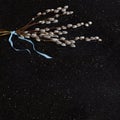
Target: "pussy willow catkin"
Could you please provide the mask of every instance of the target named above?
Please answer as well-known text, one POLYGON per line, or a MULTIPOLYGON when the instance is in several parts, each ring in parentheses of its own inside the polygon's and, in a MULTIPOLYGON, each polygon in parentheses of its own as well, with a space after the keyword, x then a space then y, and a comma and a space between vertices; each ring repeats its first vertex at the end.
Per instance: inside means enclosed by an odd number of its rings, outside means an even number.
POLYGON ((9 35, 9 39, 8 40, 12 48, 16 51, 26 51, 30 53, 31 53, 29 49, 18 49, 14 47, 12 39, 14 35, 18 37, 21 40, 29 42, 31 45, 32 43, 33 50, 38 54, 48 59, 51 59, 52 57, 44 53, 42 53, 36 50, 33 42, 31 41, 34 40, 35 40, 39 42, 43 41, 44 42, 52 42, 56 44, 64 47, 68 46, 72 47, 76 47, 76 42, 80 40, 89 42, 90 41, 97 41, 101 42, 103 40, 97 36, 86 37, 84 36, 77 36, 73 39, 69 39, 67 38, 68 32, 68 30, 73 29, 79 28, 82 27, 86 27, 86 28, 92 25, 92 21, 88 21, 87 23, 82 22, 74 24, 70 24, 70 23, 65 25, 59 26, 57 26, 57 23, 59 23, 59 18, 63 16, 66 16, 71 15, 75 12, 71 11, 68 11, 69 6, 65 6, 63 7, 59 7, 56 9, 48 9, 44 11, 46 12, 38 12, 36 16, 32 18, 30 22, 29 22, 24 26, 14 31, 9 31, 2 29, 0 29, 0 36, 4 36, 9 35), (43 25, 45 25, 45 27, 40 27, 43 25), (53 25, 56 24, 55 26, 53 25))

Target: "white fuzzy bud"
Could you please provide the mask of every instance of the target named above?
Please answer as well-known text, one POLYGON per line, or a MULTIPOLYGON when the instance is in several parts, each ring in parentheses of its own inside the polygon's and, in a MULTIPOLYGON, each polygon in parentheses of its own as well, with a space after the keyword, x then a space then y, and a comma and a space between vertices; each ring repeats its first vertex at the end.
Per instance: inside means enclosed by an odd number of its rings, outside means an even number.
POLYGON ((67 40, 67 41, 64 42, 68 45, 72 44, 71 43, 71 42, 67 40))
POLYGON ((91 41, 91 39, 87 37, 86 36, 85 41, 91 41))
POLYGON ((56 41, 56 44, 60 44, 59 45, 63 43, 59 41, 56 41))
POLYGON ((35 31, 40 31, 40 28, 35 28, 35 31))
POLYGON ((33 38, 36 38, 38 36, 36 35, 38 34, 35 33, 31 34, 32 39, 33 38))
POLYGON ((74 40, 70 40, 71 43, 75 43, 75 41, 74 40))
POLYGON ((73 26, 72 24, 68 24, 67 27, 70 28, 73 26))
POLYGON ((68 34, 68 32, 66 31, 62 31, 63 34, 68 34))
POLYGON ((32 21, 36 20, 34 19, 36 18, 32 18, 32 21))
POLYGON ((63 29, 60 27, 55 28, 58 30, 59 30, 63 29))
POLYGON ((79 24, 84 25, 84 22, 82 22, 79 24))
POLYGON ((103 41, 101 40, 103 39, 98 39, 99 42, 103 41))
POLYGON ((62 9, 62 12, 66 12, 66 9, 62 9))
POLYGON ((48 24, 51 24, 51 21, 47 21, 44 23, 48 24))
POLYGON ((80 27, 81 25, 81 23, 77 23, 77 27, 80 27))
POLYGON ((54 18, 49 18, 50 21, 54 21, 56 19, 54 18))
POLYGON ((48 13, 52 11, 49 9, 46 10, 47 14, 48 13))
POLYGON ((60 40, 65 40, 66 38, 65 37, 61 37, 60 40))
POLYGON ((58 14, 56 14, 55 17, 57 18, 61 15, 58 14))
POLYGON ((89 27, 89 24, 87 23, 84 25, 87 27, 89 27))
POLYGON ((79 37, 75 37, 75 40, 79 40, 81 38, 79 37))
POLYGON ((73 25, 72 28, 77 28, 77 25, 73 25))
POLYGON ((60 11, 56 9, 55 11, 54 9, 54 13, 58 13, 60 11))
POLYGON ((62 43, 61 46, 65 47, 67 45, 64 43, 62 43))
POLYGON ((59 39, 55 38, 50 39, 55 42, 58 41, 58 40, 59 39))
POLYGON ((58 20, 56 19, 52 22, 54 23, 58 23, 58 20))
POLYGON ((94 38, 98 40, 100 38, 97 36, 94 38))
POLYGON ((60 27, 65 30, 66 29, 68 28, 65 26, 60 27))
POLYGON ((39 37, 38 38, 37 36, 36 41, 40 42, 41 41, 39 37))
POLYGON ((88 24, 91 25, 92 25, 92 21, 89 21, 88 24))
POLYGON ((40 29, 40 32, 45 33, 45 29, 40 29))
POLYGON ((86 37, 82 36, 81 35, 80 40, 84 40, 85 38, 86 37))
POLYGON ((39 16, 43 13, 40 12, 36 14, 38 15, 36 16, 39 16))
POLYGON ((76 47, 76 45, 74 44, 69 45, 72 47, 76 47))
POLYGON ((72 14, 75 12, 71 11, 68 13, 72 14))
POLYGON ((60 10, 63 8, 61 7, 56 8, 59 10, 60 10))
POLYGON ((46 12, 43 12, 42 15, 46 15, 46 12))
POLYGON ((66 9, 68 9, 70 7, 67 5, 63 7, 66 9))

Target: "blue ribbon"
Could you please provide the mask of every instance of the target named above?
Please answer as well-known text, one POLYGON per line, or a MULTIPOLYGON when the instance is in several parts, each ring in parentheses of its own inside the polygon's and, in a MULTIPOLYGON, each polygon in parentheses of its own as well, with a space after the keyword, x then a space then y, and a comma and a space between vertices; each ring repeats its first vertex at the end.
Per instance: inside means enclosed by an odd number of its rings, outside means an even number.
POLYGON ((11 32, 10 36, 8 40, 12 48, 16 51, 27 51, 30 55, 31 53, 32 52, 28 49, 17 49, 14 47, 12 39, 13 35, 15 35, 21 40, 29 42, 32 46, 33 50, 38 54, 48 59, 49 59, 53 58, 49 56, 48 55, 40 52, 36 50, 34 43, 30 40, 19 36, 15 31, 11 31, 11 32))

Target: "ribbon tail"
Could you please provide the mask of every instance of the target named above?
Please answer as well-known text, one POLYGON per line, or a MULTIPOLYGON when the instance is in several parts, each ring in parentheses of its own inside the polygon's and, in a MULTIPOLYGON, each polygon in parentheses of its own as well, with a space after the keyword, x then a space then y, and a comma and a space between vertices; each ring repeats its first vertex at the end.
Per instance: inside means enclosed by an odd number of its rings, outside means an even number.
POLYGON ((30 50, 29 49, 21 50, 23 49, 18 49, 14 47, 12 39, 13 35, 16 35, 15 32, 14 30, 13 33, 12 31, 8 40, 12 48, 16 51, 26 51, 30 53, 31 54, 30 50))
POLYGON ((18 37, 19 39, 29 42, 32 46, 33 50, 38 54, 48 59, 49 59, 53 58, 48 55, 43 53, 36 50, 34 43, 30 40, 20 37, 18 37))

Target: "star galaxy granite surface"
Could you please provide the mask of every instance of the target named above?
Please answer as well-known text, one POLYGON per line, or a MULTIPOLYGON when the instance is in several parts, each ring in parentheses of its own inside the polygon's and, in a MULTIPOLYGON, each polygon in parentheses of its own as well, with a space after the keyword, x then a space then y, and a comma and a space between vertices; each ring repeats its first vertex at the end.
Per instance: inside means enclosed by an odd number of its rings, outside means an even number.
MULTIPOLYGON (((86 29, 82 28, 78 28, 74 33, 72 30, 69 37, 83 34, 91 36, 92 35, 97 35, 101 37, 103 41, 99 43, 100 42, 89 42, 81 41, 76 44, 76 48, 64 47, 49 43, 42 43, 35 42, 36 48, 43 52, 47 53, 53 57, 53 59, 48 60, 34 53, 31 55, 26 52, 17 52, 13 50, 8 42, 8 36, 0 37, 0 120, 120 120, 120 51, 120 1, 116 0, 48 0, 0 0, 0 28, 2 29, 15 30, 19 28, 23 25, 27 23, 37 12, 45 10, 49 8, 55 8, 59 6, 69 5, 70 9, 74 11, 74 15, 68 18, 66 17, 61 20, 61 24, 69 23, 70 22, 74 23, 91 20, 93 23, 92 27, 86 29)), ((26 42, 19 41, 14 35, 14 44, 19 48, 31 48, 31 45, 26 42)))

